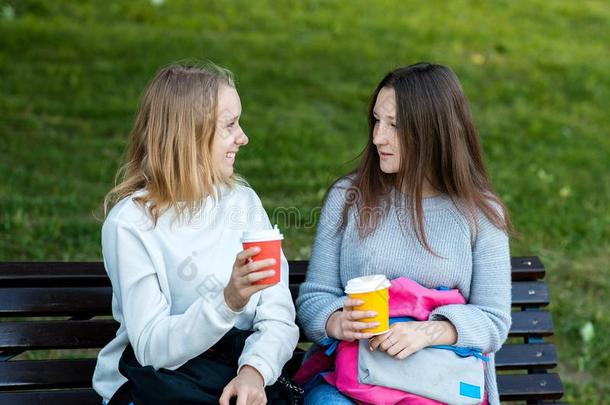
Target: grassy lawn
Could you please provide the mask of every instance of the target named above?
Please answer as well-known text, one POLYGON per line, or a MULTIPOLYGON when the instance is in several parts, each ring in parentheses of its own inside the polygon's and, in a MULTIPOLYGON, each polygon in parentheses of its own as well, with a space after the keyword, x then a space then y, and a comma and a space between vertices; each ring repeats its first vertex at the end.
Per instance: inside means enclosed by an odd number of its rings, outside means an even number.
POLYGON ((326 189, 334 179, 354 166, 352 160, 366 143, 365 112, 370 92, 383 75, 395 66, 425 60, 451 65, 462 81, 473 108, 493 182, 511 210, 519 236, 512 241, 512 255, 538 254, 547 266, 562 374, 567 388, 567 399, 575 403, 609 403, 610 394, 610 300, 610 134, 610 4, 606 1, 412 1, 314 1, 308 2, 236 1, 225 4, 179 1, 94 1, 0 0, 0 260, 100 260, 100 223, 93 216, 113 182, 142 88, 161 65, 185 59, 211 60, 235 72, 244 110, 243 125, 252 142, 240 155, 238 169, 257 190, 270 214, 292 212, 285 227, 287 256, 307 259, 315 230, 312 221, 326 189), (580 330, 591 324, 595 335, 584 340, 580 330))

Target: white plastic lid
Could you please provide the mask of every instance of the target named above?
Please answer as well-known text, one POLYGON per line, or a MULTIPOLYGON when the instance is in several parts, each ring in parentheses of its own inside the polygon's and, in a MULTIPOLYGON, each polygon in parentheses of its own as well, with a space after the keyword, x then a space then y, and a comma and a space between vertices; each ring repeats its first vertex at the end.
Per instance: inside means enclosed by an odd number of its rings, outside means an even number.
POLYGON ((345 288, 345 293, 350 294, 363 293, 381 290, 390 287, 391 283, 390 282, 385 275, 371 275, 355 278, 349 280, 345 288))
POLYGON ((273 229, 268 230, 248 231, 243 231, 241 239, 241 243, 256 242, 268 241, 275 240, 283 240, 283 235, 279 231, 279 230, 276 224, 273 229))

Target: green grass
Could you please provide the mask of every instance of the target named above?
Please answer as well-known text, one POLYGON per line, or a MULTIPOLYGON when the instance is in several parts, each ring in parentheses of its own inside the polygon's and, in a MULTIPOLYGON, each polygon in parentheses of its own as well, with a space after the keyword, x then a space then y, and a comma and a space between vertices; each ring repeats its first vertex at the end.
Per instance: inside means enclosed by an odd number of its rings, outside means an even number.
POLYGON ((278 207, 296 207, 300 213, 285 229, 288 258, 308 258, 315 229, 308 221, 333 179, 353 167, 352 160, 366 143, 365 111, 369 95, 380 78, 394 66, 427 60, 450 65, 461 78, 481 134, 492 181, 510 209, 520 237, 512 240, 512 255, 539 254, 548 269, 561 370, 567 389, 567 399, 575 403, 609 403, 610 337, 610 277, 610 136, 610 56, 610 4, 605 1, 464 1, 440 2, 366 1, 258 2, 237 1, 222 5, 210 2, 167 1, 157 7, 146 1, 102 2, 92 1, 0 0, 0 260, 100 260, 100 224, 92 215, 111 186, 142 89, 160 66, 183 58, 209 59, 236 72, 244 110, 243 125, 252 142, 240 155, 238 169, 257 190, 270 214, 278 207), (579 331, 590 321, 596 334, 585 343, 579 331))

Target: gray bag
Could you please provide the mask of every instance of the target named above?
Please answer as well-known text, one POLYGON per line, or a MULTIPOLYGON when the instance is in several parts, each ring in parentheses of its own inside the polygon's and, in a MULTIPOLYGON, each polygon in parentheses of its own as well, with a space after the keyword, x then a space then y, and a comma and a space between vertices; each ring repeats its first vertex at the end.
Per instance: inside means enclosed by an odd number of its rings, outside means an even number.
POLYGON ((482 402, 484 391, 484 373, 485 361, 474 356, 463 357, 451 350, 430 347, 422 349, 403 360, 396 359, 381 351, 371 352, 368 348, 368 340, 360 340, 358 352, 358 366, 359 382, 367 384, 392 388, 450 404, 476 405, 482 402))

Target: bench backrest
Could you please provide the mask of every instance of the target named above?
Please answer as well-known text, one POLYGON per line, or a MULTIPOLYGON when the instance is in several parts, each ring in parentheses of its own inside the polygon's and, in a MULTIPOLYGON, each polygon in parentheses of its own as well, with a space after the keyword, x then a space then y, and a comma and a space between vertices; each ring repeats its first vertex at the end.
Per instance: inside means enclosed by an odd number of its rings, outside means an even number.
MULTIPOLYGON (((99 349, 114 337, 118 325, 111 317, 111 285, 101 262, 20 262, 16 263, 0 263, 0 403, 30 403, 34 402, 66 404, 99 404, 99 399, 91 389, 91 378, 95 365, 95 350, 80 349, 99 349)), ((535 257, 512 257, 512 325, 507 343, 495 356, 501 400, 552 400, 562 398, 563 389, 558 374, 547 372, 558 364, 555 346, 543 339, 553 334, 552 316, 545 308, 549 302, 549 292, 543 280, 545 273, 542 263, 535 257)), ((290 266, 290 286, 293 298, 297 297, 299 284, 304 281, 307 268, 307 261, 291 261, 290 266)))

